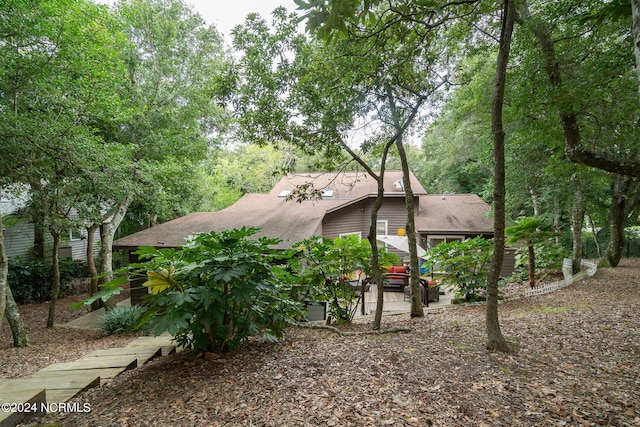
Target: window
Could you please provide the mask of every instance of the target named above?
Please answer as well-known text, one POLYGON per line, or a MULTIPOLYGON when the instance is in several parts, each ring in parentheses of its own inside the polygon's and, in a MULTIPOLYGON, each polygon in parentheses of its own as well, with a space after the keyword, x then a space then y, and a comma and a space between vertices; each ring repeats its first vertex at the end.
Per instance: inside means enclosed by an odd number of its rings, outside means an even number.
POLYGON ((441 243, 444 243, 454 241, 461 241, 465 240, 463 236, 438 236, 436 237, 429 237, 427 247, 428 245, 428 249, 430 249, 436 246, 441 243))
POLYGON ((357 235, 360 240, 361 238, 361 232, 351 232, 347 233, 340 233, 339 236, 341 238, 343 238, 350 235, 357 235))
POLYGON ((388 233, 388 220, 378 220, 376 224, 376 235, 380 236, 381 235, 387 235, 388 233))
POLYGON ((85 236, 83 230, 77 229, 70 229, 69 232, 69 240, 80 240, 84 238, 85 236))

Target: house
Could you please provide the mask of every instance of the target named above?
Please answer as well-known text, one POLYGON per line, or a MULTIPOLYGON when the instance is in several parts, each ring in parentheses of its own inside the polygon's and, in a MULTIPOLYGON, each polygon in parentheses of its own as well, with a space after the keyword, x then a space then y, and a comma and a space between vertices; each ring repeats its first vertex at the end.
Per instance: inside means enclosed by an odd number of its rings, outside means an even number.
MULTIPOLYGON (((159 248, 181 247, 188 235, 201 232, 219 231, 246 226, 261 229, 255 237, 276 237, 283 240, 275 249, 288 249, 295 243, 313 236, 332 238, 356 233, 363 238, 368 237, 371 214, 377 195, 377 181, 364 172, 339 172, 335 173, 299 173, 287 175, 267 194, 246 194, 232 206, 217 212, 197 212, 116 240, 113 244, 114 250, 126 250, 131 253, 141 246, 153 246, 159 248), (300 201, 294 200, 295 190, 302 188, 315 195, 300 201)), ((415 222, 420 244, 427 248, 444 241, 466 239, 481 235, 489 238, 493 236, 492 220, 488 216, 489 206, 476 195, 429 195, 412 173, 410 179, 415 201, 415 222)), ((386 171, 384 183, 384 200, 378 215, 377 234, 395 234, 406 227, 406 213, 405 196, 401 171, 386 171)), ((397 252, 401 257, 407 254, 397 252)))
MULTIPOLYGON (((154 246, 159 248, 180 247, 188 235, 201 232, 220 231, 243 226, 261 228, 257 236, 279 237, 282 241, 276 249, 286 249, 295 243, 313 236, 332 238, 353 234, 366 238, 369 232, 370 218, 377 194, 377 181, 364 172, 341 172, 337 173, 300 173, 287 175, 267 194, 247 194, 230 207, 217 212, 197 212, 116 240, 113 245, 114 249, 134 250, 141 246, 154 246), (318 197, 313 197, 300 201, 292 200, 293 191, 302 186, 314 189, 318 197)), ((493 234, 492 220, 487 215, 490 207, 475 194, 430 196, 412 173, 411 184, 414 193, 416 229, 422 245, 431 247, 443 241, 462 240, 480 235, 491 238, 493 234)), ((406 227, 406 213, 405 198, 401 171, 386 171, 384 200, 378 215, 378 235, 395 234, 400 229, 406 227)))
MULTIPOLYGON (((8 258, 19 258, 27 260, 33 258, 34 235, 35 231, 33 223, 19 215, 20 211, 28 205, 28 196, 23 195, 11 197, 3 196, 0 200, 0 213, 3 217, 4 228, 3 232, 5 249, 8 258)), ((70 258, 79 261, 86 261, 87 237, 87 229, 70 229, 62 237, 58 255, 62 259, 70 258)), ((50 234, 45 232, 45 252, 51 253, 53 239, 50 234)), ((96 255, 99 248, 100 236, 97 230, 94 238, 96 255)), ((71 213, 75 213, 72 208, 71 213)))

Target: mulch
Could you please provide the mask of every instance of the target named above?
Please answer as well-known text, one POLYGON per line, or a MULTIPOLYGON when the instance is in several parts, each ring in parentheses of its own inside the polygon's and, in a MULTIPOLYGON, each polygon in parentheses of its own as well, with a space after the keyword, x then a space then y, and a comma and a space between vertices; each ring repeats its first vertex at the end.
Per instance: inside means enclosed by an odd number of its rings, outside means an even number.
MULTIPOLYGON (((408 328, 412 331, 380 335, 339 335, 331 331, 291 328, 283 341, 271 344, 257 339, 218 360, 205 360, 188 351, 157 359, 144 366, 121 375, 107 385, 87 391, 73 401, 90 404, 91 412, 52 413, 44 421, 69 426, 386 426, 640 426, 640 319, 638 315, 640 296, 640 259, 624 260, 618 268, 599 270, 595 276, 550 294, 511 300, 500 305, 501 330, 515 350, 510 354, 486 352, 485 345, 484 306, 456 306, 412 320, 406 315, 384 317, 384 327, 408 328)), ((349 330, 367 330, 371 327, 367 319, 349 326, 349 330)), ((0 357, 8 350, 2 347, 0 357)))

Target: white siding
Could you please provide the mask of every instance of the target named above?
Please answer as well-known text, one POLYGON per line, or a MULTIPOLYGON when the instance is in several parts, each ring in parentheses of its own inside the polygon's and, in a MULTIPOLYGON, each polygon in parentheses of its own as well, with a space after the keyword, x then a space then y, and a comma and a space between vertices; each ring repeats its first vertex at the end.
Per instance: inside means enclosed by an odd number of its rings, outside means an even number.
POLYGON ((30 251, 33 245, 34 233, 33 228, 33 224, 22 222, 10 227, 4 229, 4 241, 6 253, 8 258, 20 257, 24 259, 29 259, 31 255, 30 251))
MULTIPOLYGON (((33 245, 34 234, 33 223, 21 222, 13 226, 4 229, 4 241, 6 253, 8 258, 20 257, 24 259, 31 259, 31 249, 33 245)), ((65 248, 71 248, 71 255, 73 260, 86 260, 86 254, 87 238, 73 240, 63 240, 60 245, 60 251, 61 255, 66 254, 65 248)), ((100 246, 100 236, 97 230, 95 234, 94 254, 98 255, 100 246)), ((46 248, 46 252, 51 253, 52 237, 47 233, 45 233, 46 248)))

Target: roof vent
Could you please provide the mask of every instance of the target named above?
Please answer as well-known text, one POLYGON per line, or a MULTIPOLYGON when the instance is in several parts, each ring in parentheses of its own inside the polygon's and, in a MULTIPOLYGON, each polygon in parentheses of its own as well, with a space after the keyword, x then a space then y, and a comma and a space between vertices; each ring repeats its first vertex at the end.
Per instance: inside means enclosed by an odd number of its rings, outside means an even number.
POLYGON ((280 198, 287 198, 291 194, 292 190, 282 190, 278 196, 280 198))
POLYGON ((324 199, 328 199, 333 198, 334 194, 334 190, 326 190, 322 192, 322 198, 324 199))

